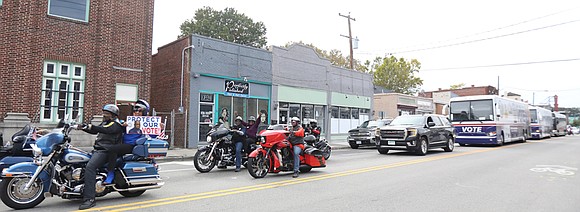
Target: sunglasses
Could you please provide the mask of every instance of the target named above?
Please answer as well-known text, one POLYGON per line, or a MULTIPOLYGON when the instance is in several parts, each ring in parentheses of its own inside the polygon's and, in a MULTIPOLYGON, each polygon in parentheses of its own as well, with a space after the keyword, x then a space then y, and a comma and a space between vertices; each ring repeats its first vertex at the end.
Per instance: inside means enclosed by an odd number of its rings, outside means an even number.
POLYGON ((133 112, 142 112, 142 109, 134 109, 133 112))

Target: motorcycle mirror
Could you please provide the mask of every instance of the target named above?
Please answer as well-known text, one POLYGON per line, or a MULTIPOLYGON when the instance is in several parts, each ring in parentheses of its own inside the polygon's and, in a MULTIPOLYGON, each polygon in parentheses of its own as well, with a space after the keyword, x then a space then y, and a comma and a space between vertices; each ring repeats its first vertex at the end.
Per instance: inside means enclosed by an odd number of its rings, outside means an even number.
POLYGON ((65 122, 64 118, 60 120, 57 125, 56 128, 63 128, 65 126, 65 122))

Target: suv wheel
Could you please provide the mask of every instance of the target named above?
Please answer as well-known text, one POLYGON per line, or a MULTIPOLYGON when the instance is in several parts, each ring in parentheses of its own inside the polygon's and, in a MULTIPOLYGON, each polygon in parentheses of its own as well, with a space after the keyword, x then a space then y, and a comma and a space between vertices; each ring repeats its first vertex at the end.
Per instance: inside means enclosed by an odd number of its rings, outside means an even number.
POLYGON ((379 148, 377 148, 379 153, 382 154, 387 154, 389 151, 389 149, 379 148))
POLYGON ((359 145, 355 144, 350 144, 350 147, 353 149, 358 149, 359 145))
POLYGON ((426 138, 425 137, 421 137, 418 143, 418 145, 417 154, 422 156, 426 155, 426 154, 428 150, 428 143, 426 138))
POLYGON ((454 149, 455 143, 453 137, 450 137, 446 140, 448 140, 447 143, 446 147, 443 148, 445 152, 452 152, 454 149))

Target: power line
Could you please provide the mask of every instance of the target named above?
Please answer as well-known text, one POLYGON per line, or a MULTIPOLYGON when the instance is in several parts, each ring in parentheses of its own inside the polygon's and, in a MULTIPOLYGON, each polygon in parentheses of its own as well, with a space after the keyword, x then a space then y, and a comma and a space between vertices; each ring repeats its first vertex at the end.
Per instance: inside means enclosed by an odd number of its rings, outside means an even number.
POLYGON ((573 10, 580 8, 580 7, 577 7, 565 10, 538 17, 515 23, 489 30, 476 33, 463 36, 450 39, 433 42, 429 43, 410 46, 399 48, 400 49, 407 49, 416 47, 421 46, 427 46, 429 45, 442 43, 452 41, 458 40, 471 37, 496 31, 516 26, 527 23, 545 18, 573 10))
POLYGON ((404 51, 392 52, 390 54, 406 53, 413 52, 428 50, 436 49, 455 46, 461 45, 478 42, 495 39, 514 35, 521 34, 534 31, 550 28, 563 25, 572 23, 580 21, 580 19, 575 19, 577 20, 573 20, 556 24, 526 30, 495 36, 479 39, 450 44, 436 46, 432 47, 409 50, 404 51))
POLYGON ((488 65, 473 66, 461 67, 440 68, 421 70, 424 71, 433 71, 446 70, 467 69, 483 68, 494 67, 510 66, 523 65, 539 64, 544 63, 566 62, 572 61, 576 61, 580 60, 580 58, 573 58, 571 59, 560 59, 556 60, 538 61, 525 62, 515 63, 502 64, 488 65))

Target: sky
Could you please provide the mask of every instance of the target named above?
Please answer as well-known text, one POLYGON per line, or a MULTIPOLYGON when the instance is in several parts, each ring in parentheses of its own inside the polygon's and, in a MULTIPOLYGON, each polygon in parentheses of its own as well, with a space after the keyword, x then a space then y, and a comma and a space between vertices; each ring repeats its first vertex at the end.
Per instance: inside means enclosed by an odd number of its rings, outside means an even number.
POLYGON ((350 1, 337 0, 331 1, 309 1, 301 0, 287 1, 253 0, 156 0, 155 5, 153 36, 153 53, 157 53, 157 48, 174 41, 180 33, 179 27, 184 21, 192 19, 196 10, 206 5, 218 11, 230 6, 251 19, 265 23, 268 45, 282 46, 291 41, 310 43, 324 50, 339 49, 345 55, 349 54, 348 39, 340 35, 348 35, 348 20, 338 14, 349 15, 356 20, 351 22, 352 35, 359 39, 358 48, 354 50, 354 58, 362 61, 371 60, 378 56, 392 55, 399 58, 416 59, 422 64, 417 76, 423 79, 422 89, 426 91, 445 89, 457 84, 499 87, 501 93, 510 92, 519 94, 530 103, 541 104, 554 104, 553 96, 557 94, 560 107, 580 107, 580 1, 576 0, 494 0, 480 1, 440 0, 372 1, 368 0, 350 1))

